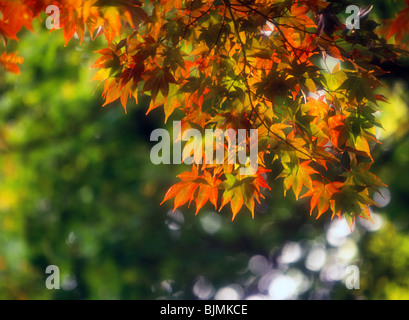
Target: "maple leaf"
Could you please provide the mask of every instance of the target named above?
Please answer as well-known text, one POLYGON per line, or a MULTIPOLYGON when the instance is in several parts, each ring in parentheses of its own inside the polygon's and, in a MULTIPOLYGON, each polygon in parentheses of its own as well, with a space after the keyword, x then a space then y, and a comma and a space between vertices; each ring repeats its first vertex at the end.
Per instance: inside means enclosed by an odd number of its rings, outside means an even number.
POLYGON ((61 15, 61 23, 63 31, 63 35, 65 40, 65 44, 63 45, 67 46, 68 43, 71 38, 76 34, 77 34, 80 40, 80 43, 82 43, 84 36, 85 32, 85 28, 84 21, 79 16, 77 11, 69 10, 62 10, 61 15))
POLYGON ((299 164, 294 164, 290 162, 283 162, 284 170, 277 178, 284 177, 284 194, 286 194, 286 191, 292 188, 297 200, 301 191, 304 186, 311 190, 312 186, 312 181, 311 174, 317 174, 318 172, 309 165, 312 161, 305 161, 299 164))
MULTIPOLYGON (((219 211, 228 203, 230 202, 232 213, 232 221, 240 210, 244 203, 252 214, 252 217, 254 217, 254 209, 255 201, 254 203, 253 193, 250 187, 243 182, 246 180, 240 180, 235 176, 231 174, 226 174, 226 179, 221 186, 225 188, 222 197, 222 202, 219 211)), ((249 178, 254 179, 255 178, 249 178)))
POLYGON ((342 188, 344 184, 343 182, 330 182, 326 184, 316 180, 312 181, 312 188, 308 192, 304 194, 301 198, 306 197, 311 197, 310 206, 310 215, 316 207, 318 211, 317 219, 330 208, 331 199, 335 193, 341 192, 340 188, 342 188))
POLYGON ((217 209, 218 189, 209 185, 203 184, 199 185, 199 190, 197 195, 195 199, 196 206, 196 210, 195 214, 197 214, 199 211, 209 199, 214 206, 216 210, 217 209))
POLYGON ((24 25, 28 30, 33 31, 32 26, 32 21, 35 15, 36 15, 40 12, 36 6, 31 7, 26 4, 25 1, 17 0, 15 1, 3 1, 0 4, 0 10, 1 14, 0 21, 0 33, 5 43, 7 38, 15 40, 18 40, 17 34, 24 25))
POLYGON ((8 54, 7 52, 3 52, 3 53, 0 57, 0 63, 6 71, 9 71, 16 74, 20 74, 20 70, 18 65, 23 63, 24 59, 24 58, 17 56, 17 52, 8 54))
POLYGON ((329 118, 329 122, 328 123, 330 131, 330 140, 332 144, 335 148, 342 148, 342 146, 346 143, 347 137, 347 129, 345 124, 345 120, 347 117, 343 115, 336 115, 329 118))
POLYGON ((331 208, 333 212, 333 216, 338 215, 341 219, 341 215, 344 216, 352 232, 352 229, 356 216, 360 216, 365 219, 371 220, 369 212, 368 206, 377 204, 373 200, 369 198, 368 193, 366 187, 358 186, 351 184, 345 184, 342 188, 341 192, 334 193, 332 197, 331 208))
POLYGON ((121 85, 118 80, 119 79, 114 78, 110 78, 105 81, 104 89, 102 95, 106 102, 102 105, 104 106, 120 98, 121 94, 121 85))
POLYGON ((369 171, 371 163, 359 163, 354 165, 351 170, 343 173, 342 172, 342 176, 346 178, 349 183, 353 183, 359 186, 367 187, 373 189, 375 192, 377 187, 387 187, 387 185, 382 182, 377 176, 369 171))
POLYGON ((193 198, 193 194, 197 187, 198 187, 198 183, 192 182, 188 182, 184 181, 182 182, 176 183, 175 185, 171 186, 165 195, 165 196, 161 204, 166 201, 172 198, 176 198, 174 200, 174 207, 173 211, 174 211, 179 207, 183 205, 188 201, 191 201, 193 198))
POLYGON ((191 172, 185 172, 177 176, 182 180, 182 181, 170 187, 167 192, 161 204, 173 198, 174 198, 174 210, 189 201, 189 205, 194 198, 196 205, 196 215, 202 207, 209 201, 214 205, 217 210, 218 187, 221 182, 221 180, 205 171, 202 175, 198 175, 198 167, 193 164, 191 172))
POLYGON ((238 177, 230 173, 225 174, 226 178, 220 185, 221 188, 225 189, 222 196, 222 202, 219 211, 230 202, 230 206, 232 211, 232 219, 233 221, 244 204, 251 213, 253 219, 254 217, 255 200, 260 204, 260 197, 264 198, 261 192, 260 188, 264 188, 271 189, 266 182, 263 175, 271 170, 259 167, 256 173, 253 175, 242 177, 238 177))
POLYGON ((143 89, 144 92, 150 91, 151 93, 152 100, 155 101, 158 93, 160 91, 164 97, 167 97, 169 92, 169 83, 177 83, 173 76, 170 72, 169 68, 157 68, 145 74, 147 79, 145 82, 143 89))
POLYGON ((396 43, 401 43, 406 33, 409 28, 409 2, 406 0, 405 1, 408 6, 408 7, 399 12, 396 18, 393 22, 386 36, 386 40, 392 37, 393 36, 395 36, 395 39, 396 43))

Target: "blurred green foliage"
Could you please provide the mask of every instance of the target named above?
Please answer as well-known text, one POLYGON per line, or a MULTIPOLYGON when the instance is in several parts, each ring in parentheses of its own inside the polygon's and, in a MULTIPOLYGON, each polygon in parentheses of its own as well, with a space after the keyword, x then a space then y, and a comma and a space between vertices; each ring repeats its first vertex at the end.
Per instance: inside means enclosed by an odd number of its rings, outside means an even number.
MULTIPOLYGON (((408 82, 393 73, 385 79, 388 85, 383 93, 392 103, 381 106, 386 110, 380 115, 386 130, 380 133, 384 144, 375 147, 376 174, 389 185, 388 191, 384 190, 380 199, 386 206, 374 209, 374 225, 359 221, 351 234, 345 222, 331 221, 327 215, 317 221, 310 215, 307 201, 295 202, 291 195, 284 199, 281 183, 272 181, 273 189, 266 197, 266 202, 257 208, 254 221, 249 214, 242 213, 232 223, 229 208, 216 214, 209 205, 206 212, 194 217, 194 210, 185 207, 172 213, 172 203, 160 204, 166 191, 182 170, 178 165, 152 165, 149 155, 153 143, 148 140, 154 128, 171 127, 171 120, 165 127, 163 112, 157 109, 146 117, 147 98, 128 108, 127 115, 118 103, 102 108, 101 90, 91 81, 93 73, 89 68, 98 56, 93 52, 102 46, 85 38, 82 46, 73 40, 65 48, 63 38, 58 31, 50 34, 41 24, 36 24, 37 34, 25 33, 18 44, 19 55, 25 57, 20 76, 0 73, 0 299, 165 299, 258 298, 348 299, 409 299, 409 185, 409 143, 408 82), (48 290, 45 285, 47 265, 57 265, 61 272, 61 290, 48 290), (360 269, 360 289, 348 290, 345 285, 345 267, 356 264, 360 269)), ((394 4, 377 1, 374 8, 380 17, 395 11, 394 4)), ((16 49, 16 44, 10 43, 10 50, 16 49)))

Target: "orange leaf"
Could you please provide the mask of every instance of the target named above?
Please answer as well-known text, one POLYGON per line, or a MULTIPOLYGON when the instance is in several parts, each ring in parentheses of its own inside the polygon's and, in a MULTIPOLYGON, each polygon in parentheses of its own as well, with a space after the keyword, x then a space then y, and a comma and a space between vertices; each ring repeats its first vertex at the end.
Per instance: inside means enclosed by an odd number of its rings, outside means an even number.
POLYGON ((329 209, 330 205, 331 198, 334 193, 341 192, 340 188, 345 184, 341 182, 335 182, 324 184, 319 181, 313 181, 312 184, 313 187, 305 194, 301 197, 311 197, 310 208, 310 215, 316 206, 318 211, 317 219, 324 213, 329 209))
POLYGON ((342 115, 337 115, 330 117, 328 122, 330 130, 330 137, 331 143, 335 146, 333 147, 339 148, 345 143, 347 138, 346 134, 346 130, 345 123, 346 116, 342 115))
POLYGON ((201 184, 199 188, 199 191, 195 199, 196 206, 196 210, 195 214, 199 213, 198 212, 209 199, 214 206, 216 210, 217 208, 217 201, 218 189, 205 184, 201 184))
POLYGON ((0 57, 0 63, 6 71, 9 71, 16 74, 20 74, 20 70, 18 66, 18 64, 24 63, 23 62, 23 58, 17 56, 17 52, 8 54, 5 51, 0 57))
POLYGON ((308 165, 312 161, 305 161, 298 165, 285 164, 285 168, 279 177, 284 177, 284 183, 285 193, 291 186, 297 200, 301 191, 303 186, 305 186, 309 189, 313 188, 312 187, 312 183, 311 174, 319 173, 308 165))
POLYGON ((116 100, 120 97, 121 93, 121 86, 118 82, 116 78, 111 78, 106 80, 104 87, 103 96, 105 99, 105 103, 102 105, 104 106, 116 100))
POLYGON ((193 182, 184 182, 182 181, 170 187, 165 196, 161 204, 166 201, 174 197, 174 207, 173 211, 174 211, 179 207, 186 203, 188 201, 192 199, 193 199, 193 194, 198 184, 193 182))
POLYGON ((233 221, 235 217, 240 210, 244 202, 243 196, 241 192, 236 192, 232 198, 230 203, 233 215, 232 218, 233 221))

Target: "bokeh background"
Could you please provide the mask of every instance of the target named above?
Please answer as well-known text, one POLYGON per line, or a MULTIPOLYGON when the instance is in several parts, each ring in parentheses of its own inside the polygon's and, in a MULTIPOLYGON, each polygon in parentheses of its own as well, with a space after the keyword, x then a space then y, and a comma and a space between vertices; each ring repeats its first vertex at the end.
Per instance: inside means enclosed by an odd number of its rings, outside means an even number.
MULTIPOLYGON (((22 32, 19 44, 10 42, 7 47, 8 53, 17 50, 25 59, 20 75, 0 72, 0 299, 349 299, 409 299, 409 63, 384 65, 391 73, 384 77, 385 87, 381 91, 390 101, 381 105, 383 111, 378 115, 386 129, 378 132, 383 145, 374 146, 373 153, 376 160, 373 170, 388 186, 375 196, 381 206, 373 208, 373 224, 358 219, 352 233, 344 220, 332 219, 325 215, 318 220, 309 215, 308 199, 296 202, 291 193, 284 199, 281 181, 274 182, 272 173, 269 179, 272 190, 262 205, 258 206, 254 220, 244 210, 232 223, 230 208, 216 214, 209 205, 195 217, 193 208, 182 208, 172 213, 172 202, 160 204, 167 189, 178 180, 175 176, 186 168, 179 165, 153 165, 150 160, 150 132, 157 128, 171 128, 172 118, 165 126, 163 111, 158 108, 146 116, 148 98, 142 98, 138 105, 130 104, 126 115, 119 103, 102 108, 101 89, 96 82, 89 82, 95 71, 89 68, 99 56, 94 52, 104 45, 98 41, 92 42, 87 36, 81 46, 75 38, 65 48, 61 31, 49 32, 42 23, 36 23, 34 33, 22 32), (57 265, 61 272, 61 290, 48 290, 45 285, 47 265, 57 265), (348 289, 345 282, 346 267, 356 265, 360 271, 360 289, 348 289)), ((373 1, 378 19, 390 18, 401 8, 393 1, 373 1)))

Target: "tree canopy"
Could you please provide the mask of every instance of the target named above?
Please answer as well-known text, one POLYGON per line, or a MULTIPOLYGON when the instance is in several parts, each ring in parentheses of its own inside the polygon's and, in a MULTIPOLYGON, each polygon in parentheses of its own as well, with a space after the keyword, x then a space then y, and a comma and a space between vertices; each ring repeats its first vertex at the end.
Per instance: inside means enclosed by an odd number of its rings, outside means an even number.
MULTIPOLYGON (((92 65, 99 70, 92 78, 103 83, 104 106, 119 99, 126 112, 129 98, 133 97, 137 102, 141 95, 150 95, 150 105, 147 112, 163 106, 166 121, 177 110, 181 112, 181 130, 195 129, 203 132, 207 129, 256 129, 258 133, 257 152, 258 170, 243 178, 239 171, 248 164, 218 163, 195 158, 191 171, 179 175, 180 181, 170 188, 164 200, 175 198, 174 209, 194 200, 197 212, 209 201, 219 210, 230 203, 233 219, 244 205, 254 217, 255 202, 259 203, 270 187, 265 178, 277 161, 282 171, 274 178, 283 178, 284 193, 291 188, 297 200, 304 189, 303 197, 311 197, 311 214, 316 208, 317 218, 329 210, 333 216, 344 216, 351 228, 357 215, 370 220, 369 206, 376 204, 369 195, 385 184, 369 170, 373 162, 371 147, 378 142, 375 127, 383 127, 374 115, 379 109, 378 102, 387 100, 375 91, 384 84, 377 78, 385 73, 379 63, 396 60, 409 52, 386 40, 393 36, 398 44, 405 35, 408 9, 401 11, 385 35, 377 31, 379 24, 370 18, 371 6, 361 10, 347 1, 300 1, 296 0, 276 1, 110 1, 94 0, 68 1, 1 1, 2 16, 0 33, 5 43, 9 39, 18 40, 17 34, 22 27, 32 30, 31 22, 49 7, 54 8, 52 31, 57 25, 62 31, 66 45, 76 34, 81 44, 87 28, 91 39, 104 36, 107 47, 97 51, 102 56, 92 65), (327 64, 328 57, 335 58, 340 62, 333 67, 327 64)), ((0 61, 6 70, 17 73, 24 58, 4 51, 0 61)))
MULTIPOLYGON (((407 91, 407 2, 279 1, 148 2, 124 1, 0 1, 0 34, 5 45, 0 54, 0 63, 6 72, 0 73, 0 179, 0 297, 13 298, 181 298, 221 298, 225 287, 237 297, 286 298, 407 298, 407 232, 408 127, 407 91), (180 120, 184 130, 195 129, 205 137, 206 129, 258 131, 258 172, 253 175, 239 175, 244 163, 233 165, 198 163, 191 165, 153 165, 149 156, 151 132, 162 126, 172 131, 172 124, 180 120), (347 290, 341 282, 343 268, 353 263, 361 268, 361 290, 347 290), (47 290, 44 286, 44 271, 48 265, 58 265, 62 271, 62 290, 47 290), (358 219, 353 234, 337 220, 321 219, 312 224, 308 214, 345 217, 351 226, 357 214, 374 222, 358 219), (359 5, 361 18, 356 19, 355 5, 359 5), (229 210, 238 218, 230 222, 229 210), (248 209, 254 216, 242 215, 248 209)), ((194 141, 185 143, 194 152, 194 141)), ((251 155, 250 134, 246 146, 251 155)), ((223 156, 229 157, 228 143, 223 156)))

